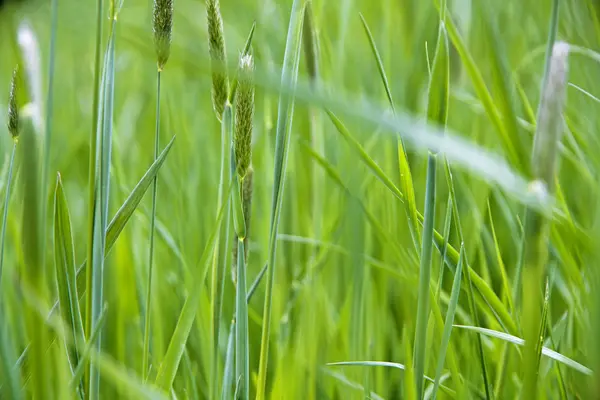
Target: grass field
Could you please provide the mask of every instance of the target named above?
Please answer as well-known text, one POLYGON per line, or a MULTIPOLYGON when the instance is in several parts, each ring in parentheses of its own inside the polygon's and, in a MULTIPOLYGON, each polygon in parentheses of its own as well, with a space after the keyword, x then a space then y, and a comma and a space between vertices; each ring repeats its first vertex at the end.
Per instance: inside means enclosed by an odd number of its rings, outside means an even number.
POLYGON ((0 94, 0 135, 0 399, 142 399, 464 399, 600 399, 600 183, 600 52, 600 4, 595 0, 310 0, 110 1, 32 0, 9 2, 0 7, 0 94))

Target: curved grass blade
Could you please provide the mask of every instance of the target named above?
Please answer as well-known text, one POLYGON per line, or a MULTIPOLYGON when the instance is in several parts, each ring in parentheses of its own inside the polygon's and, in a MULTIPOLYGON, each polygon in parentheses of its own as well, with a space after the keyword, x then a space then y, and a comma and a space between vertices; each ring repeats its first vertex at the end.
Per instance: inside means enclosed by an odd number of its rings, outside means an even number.
POLYGON ((464 245, 461 245, 461 249, 459 259, 455 273, 451 294, 450 301, 448 305, 441 346, 440 347, 434 384, 432 398, 435 400, 437 396, 437 391, 441 382, 442 372, 447 348, 450 341, 451 333, 459 297, 462 275, 462 268, 464 253, 464 245))
MULTIPOLYGON (((64 192, 60 173, 57 177, 55 193, 54 218, 54 246, 56 277, 58 287, 59 301, 62 318, 70 327, 70 329, 74 336, 73 340, 77 342, 85 338, 82 319, 79 304, 79 297, 77 293, 74 247, 73 240, 70 215, 66 198, 64 192)), ((79 364, 79 355, 75 349, 81 346, 79 345, 69 351, 67 350, 67 355, 73 371, 79 364)), ((66 345, 66 349, 70 349, 66 345)))
MULTIPOLYGON (((525 340, 507 333, 497 331, 485 328, 461 325, 454 325, 455 328, 470 330, 520 346, 525 346, 525 340)), ((557 352, 546 347, 542 347, 541 354, 565 365, 583 374, 591 376, 593 375, 593 371, 587 367, 557 352)))
MULTIPOLYGON (((327 363, 326 366, 351 366, 374 367, 382 367, 393 368, 405 371, 407 368, 403 364, 391 362, 379 361, 347 361, 345 362, 341 362, 327 363)), ((451 396, 455 395, 453 390, 443 385, 440 385, 440 389, 441 388, 451 396)), ((426 375, 423 375, 423 378, 428 381, 433 383, 434 381, 432 378, 426 375)))
MULTIPOLYGON (((407 217, 409 221, 409 226, 415 247, 416 252, 420 252, 420 231, 417 216, 418 211, 416 203, 412 175, 405 148, 404 140, 399 135, 398 140, 398 155, 401 183, 401 189, 407 200, 405 204, 406 208, 407 217)), ((373 54, 375 58, 380 75, 391 108, 395 115, 395 108, 394 103, 382 60, 377 49, 374 39, 364 17, 359 14, 373 54)))
MULTIPOLYGON (((261 338, 261 345, 257 386, 257 400, 264 400, 266 396, 266 384, 269 349, 269 342, 271 318, 271 310, 274 282, 278 227, 283 201, 284 186, 287 166, 287 159, 290 142, 290 137, 294 111, 294 104, 295 98, 288 93, 282 93, 279 98, 276 132, 276 138, 273 193, 272 199, 267 277, 261 338)), ((298 77, 298 68, 300 56, 302 24, 302 1, 294 0, 290 16, 284 56, 284 65, 281 77, 282 86, 290 86, 294 90, 298 77)))
POLYGON ((209 262, 217 238, 217 234, 226 209, 229 203, 228 200, 232 189, 230 185, 224 198, 224 204, 222 204, 213 230, 207 242, 195 272, 194 281, 192 286, 193 290, 187 298, 184 304, 174 331, 170 341, 165 355, 157 374, 156 383, 162 390, 169 391, 172 385, 180 362, 183 355, 188 338, 200 304, 200 298, 204 285, 209 266, 209 262))
POLYGON ((226 360, 225 365, 223 377, 223 385, 221 395, 221 400, 231 400, 231 389, 233 381, 234 371, 234 351, 235 353, 234 341, 236 328, 235 327, 235 320, 232 320, 229 331, 227 349, 225 359, 226 360))

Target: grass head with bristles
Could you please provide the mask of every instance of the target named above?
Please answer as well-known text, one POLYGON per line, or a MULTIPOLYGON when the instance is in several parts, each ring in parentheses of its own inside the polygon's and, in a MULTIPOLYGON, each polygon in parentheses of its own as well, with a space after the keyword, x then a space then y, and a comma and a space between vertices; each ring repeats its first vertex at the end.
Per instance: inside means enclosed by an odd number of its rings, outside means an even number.
POLYGON ((19 116, 17 98, 17 77, 18 69, 19 68, 15 67, 12 78, 11 83, 9 98, 8 115, 8 130, 14 140, 18 140, 19 130, 19 116))
POLYGON ((229 88, 226 70, 225 42, 223 28, 223 24, 218 0, 207 0, 206 8, 207 10, 207 18, 209 45, 209 51, 212 73, 212 100, 214 109, 218 119, 221 120, 225 103, 228 97, 229 88))
POLYGON ((252 75, 253 71, 253 62, 251 54, 240 57, 239 75, 237 93, 235 99, 235 131, 234 135, 235 159, 238 174, 240 178, 244 178, 251 163, 252 153, 251 147, 254 111, 254 87, 252 75))
POLYGON ((163 69, 170 56, 170 50, 172 37, 173 19, 173 6, 174 0, 154 0, 153 15, 153 28, 155 49, 157 57, 157 62, 159 70, 163 69))

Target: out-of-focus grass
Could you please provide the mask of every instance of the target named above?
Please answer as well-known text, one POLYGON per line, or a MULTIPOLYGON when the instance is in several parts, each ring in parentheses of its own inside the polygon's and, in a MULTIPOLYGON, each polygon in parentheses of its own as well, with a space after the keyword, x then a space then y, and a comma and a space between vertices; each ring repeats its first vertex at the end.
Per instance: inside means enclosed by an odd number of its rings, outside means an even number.
MULTIPOLYGON (((408 398, 422 391, 431 396, 434 382, 424 379, 422 389, 415 387, 416 371, 439 381, 438 398, 483 397, 515 398, 521 394, 524 374, 523 321, 512 293, 542 290, 546 281, 522 290, 513 286, 518 269, 533 140, 544 69, 552 0, 344 1, 311 0, 309 17, 294 15, 314 37, 299 42, 298 82, 276 244, 269 330, 262 330, 267 272, 248 304, 249 397, 256 397, 260 362, 266 363, 265 398, 305 399, 408 398), (437 139, 442 127, 425 125, 443 2, 447 4, 444 26, 448 34, 449 96, 446 140, 437 139), (434 204, 432 272, 419 291, 421 253, 414 246, 430 236, 423 234, 428 152, 425 143, 438 149, 434 204), (414 349, 419 294, 431 296, 420 343, 426 351, 414 349), (402 135, 411 179, 407 181, 396 135, 402 135), (261 360, 261 332, 268 332, 268 359, 261 360), (449 308, 455 327, 444 326, 449 308), (353 367, 329 364, 349 361, 353 367), (483 364, 489 387, 484 389, 483 364), (454 280, 462 268, 462 282, 454 280)), ((53 178, 61 173, 61 202, 69 211, 74 260, 62 257, 69 269, 81 265, 87 257, 90 132, 93 122, 96 22, 95 6, 88 2, 61 0, 58 4, 52 107, 40 103, 38 111, 53 110, 47 130, 52 132, 47 171, 43 171, 45 139, 36 133, 18 147, 34 141, 36 146, 16 153, 7 221, 0 298, 0 398, 28 397, 45 389, 45 398, 60 398, 73 389, 73 373, 81 379, 82 369, 68 360, 88 360, 100 374, 99 398, 136 398, 141 392, 156 396, 197 399, 209 398, 214 371, 218 382, 214 398, 235 393, 234 342, 229 339, 236 305, 235 287, 225 274, 216 363, 213 358, 214 330, 210 270, 214 237, 222 250, 233 244, 233 225, 216 235, 227 186, 220 197, 221 126, 213 111, 205 2, 176 0, 169 71, 161 76, 160 144, 178 138, 161 161, 154 236, 154 262, 151 310, 146 310, 152 198, 147 194, 105 255, 102 303, 95 306, 102 321, 102 334, 75 339, 76 348, 57 327, 58 312, 45 323, 40 313, 72 291, 72 278, 56 277, 53 178), (151 315, 150 366, 142 375, 145 315, 151 315), (185 336, 172 341, 182 310, 186 310, 185 336), (34 183, 47 176, 47 189, 34 183)), ((539 398, 596 398, 600 393, 597 381, 600 362, 597 229, 600 161, 598 102, 600 95, 600 7, 593 0, 562 0, 556 39, 570 43, 569 76, 554 207, 546 246, 555 269, 544 313, 546 319, 537 377, 539 398)), ((253 194, 246 280, 252 282, 270 259, 275 176, 277 119, 279 88, 291 89, 281 75, 292 1, 221 1, 228 65, 235 66, 255 22, 252 40, 256 88, 252 150, 253 194)), ((107 222, 111 220, 153 161, 156 114, 156 58, 152 33, 152 1, 124 0, 115 33, 113 115, 104 120, 113 128, 107 222)), ((6 110, 12 70, 17 62, 23 72, 30 63, 17 41, 19 24, 28 20, 41 47, 41 99, 30 90, 21 97, 20 108, 33 99, 46 102, 51 42, 51 1, 31 0, 4 4, 0 10, 0 110, 6 110)), ((5 197, 13 142, 6 128, 6 111, 0 112, 0 199, 5 197)), ((101 52, 108 48, 110 0, 104 2, 101 52)), ((79 284, 80 311, 86 322, 85 285, 79 284)), ((230 264, 232 256, 213 251, 230 264)), ((32 80, 23 74, 23 89, 32 80)))

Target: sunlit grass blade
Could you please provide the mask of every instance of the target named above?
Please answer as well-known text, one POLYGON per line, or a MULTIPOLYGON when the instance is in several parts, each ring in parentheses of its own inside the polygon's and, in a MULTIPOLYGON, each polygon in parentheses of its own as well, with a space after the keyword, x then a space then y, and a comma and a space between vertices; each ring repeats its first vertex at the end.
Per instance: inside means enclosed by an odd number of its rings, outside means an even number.
MULTIPOLYGON (((200 305, 200 298, 208 270, 210 265, 209 261, 212 255, 217 237, 218 230, 228 205, 228 201, 224 200, 216 220, 214 228, 203 251, 202 256, 195 269, 194 274, 193 290, 186 299, 178 319, 178 321, 157 374, 156 383, 159 387, 166 391, 170 390, 172 385, 185 349, 186 344, 200 305)), ((228 199, 231 191, 231 184, 226 192, 224 199, 228 199)))
MULTIPOLYGON (((593 371, 587 367, 575 361, 574 360, 546 347, 543 347, 541 353, 543 355, 567 366, 585 375, 593 375, 593 371)), ((491 330, 490 329, 472 326, 454 325, 455 328, 470 330, 514 344, 520 346, 525 346, 525 340, 507 333, 491 330)))
POLYGON ((435 216, 434 212, 435 204, 435 189, 436 169, 435 164, 437 160, 436 156, 430 153, 428 160, 427 177, 425 199, 425 209, 424 218, 422 248, 420 260, 419 275, 418 304, 416 318, 417 318, 414 342, 414 365, 416 384, 416 394, 418 399, 422 399, 423 389, 423 376, 425 371, 426 357, 427 336, 426 332, 430 309, 429 300, 429 290, 431 274, 431 262, 433 246, 433 235, 435 216))
POLYGON ((448 196, 446 211, 443 230, 442 234, 444 238, 444 243, 440 252, 440 270, 438 276, 438 285, 435 298, 436 302, 439 302, 439 298, 443 287, 443 283, 445 267, 446 263, 445 262, 447 250, 448 245, 450 237, 450 232, 452 224, 452 213, 453 209, 452 204, 452 200, 451 196, 448 196))
MULTIPOLYGON (((397 152, 399 164, 401 183, 401 189, 406 199, 405 206, 410 230, 417 253, 420 248, 420 230, 417 215, 418 214, 413 183, 412 175, 406 152, 404 141, 400 136, 398 139, 398 147, 397 152)), ((365 19, 361 14, 359 14, 373 54, 377 64, 378 69, 391 109, 395 114, 395 108, 387 76, 384 68, 383 63, 373 37, 365 19)))
MULTIPOLYGON (((55 192, 54 217, 54 248, 56 275, 58 290, 60 308, 62 319, 69 325, 70 329, 74 336, 73 341, 78 342, 85 338, 83 327, 83 322, 79 305, 79 297, 77 291, 74 247, 71 223, 71 219, 66 197, 64 191, 60 174, 58 173, 55 192)), ((74 347, 67 355, 73 371, 79 365, 80 361, 79 355, 74 347)))
MULTIPOLYGON (((261 338, 261 345, 257 386, 257 400, 263 400, 267 397, 266 392, 267 371, 269 358, 269 347, 272 303, 275 269, 278 227, 282 208, 287 162, 294 108, 294 100, 289 93, 281 93, 279 99, 276 132, 273 194, 272 198, 269 241, 269 250, 266 287, 261 338)), ((302 8, 301 1, 294 0, 290 15, 281 80, 282 85, 294 87, 297 81, 301 42, 300 38, 302 22, 302 8)))
POLYGON ((460 256, 457 265, 453 282, 450 301, 447 309, 441 346, 439 352, 435 378, 432 397, 435 400, 440 383, 440 380, 442 375, 444 362, 446 355, 446 351, 450 340, 455 313, 458 302, 462 277, 462 268, 464 253, 464 246, 461 246, 460 256))

